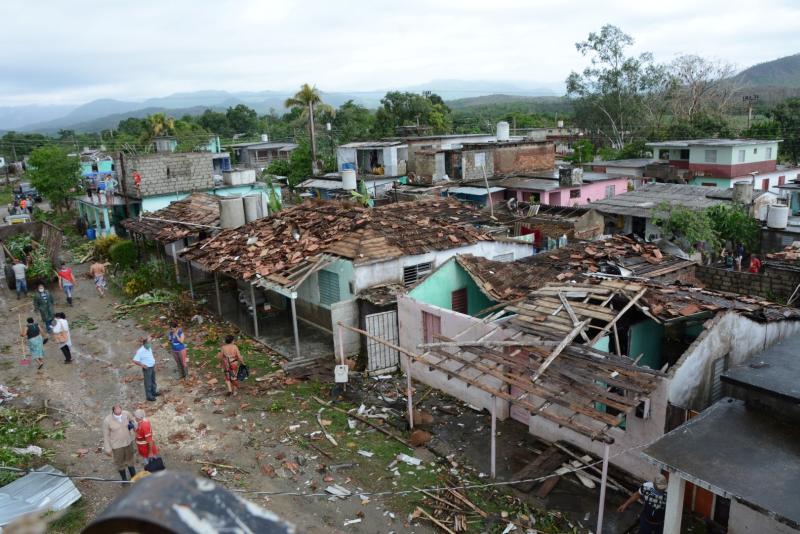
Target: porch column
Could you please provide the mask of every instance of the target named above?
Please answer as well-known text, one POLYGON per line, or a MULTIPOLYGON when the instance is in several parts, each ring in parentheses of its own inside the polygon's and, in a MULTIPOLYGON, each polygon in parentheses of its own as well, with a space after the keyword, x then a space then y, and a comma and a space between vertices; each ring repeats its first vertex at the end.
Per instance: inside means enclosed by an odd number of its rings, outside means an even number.
POLYGON ((296 293, 294 296, 290 297, 293 331, 295 343, 296 358, 300 360, 300 343, 299 338, 297 317, 296 306, 296 293))
POLYGON ((180 279, 179 266, 178 262, 175 242, 172 242, 171 247, 172 254, 175 272, 176 276, 176 279, 179 283, 180 279))
POLYGON ((609 456, 609 450, 610 448, 608 442, 604 446, 604 454, 602 467, 599 508, 598 511, 597 534, 602 534, 604 514, 607 479, 609 456))
POLYGON ((496 419, 497 397, 493 395, 491 398, 492 399, 491 410, 491 431, 490 454, 491 455, 490 462, 490 474, 492 479, 496 479, 496 419))
POLYGON ((664 529, 663 534, 680 534, 681 530, 682 515, 685 489, 685 480, 680 477, 677 473, 670 473, 668 481, 664 529))
POLYGON ((96 237, 100 237, 103 236, 101 219, 99 211, 95 210, 94 214, 95 218, 96 237))
POLYGON ((215 288, 217 308, 218 314, 221 319, 222 315, 221 300, 220 294, 218 274, 215 270, 214 275, 215 288))
POLYGON ((104 209, 103 212, 104 226, 106 230, 106 234, 104 235, 108 236, 112 234, 113 233, 111 227, 109 216, 109 209, 104 209))
POLYGON ((253 312, 254 335, 255 339, 259 337, 259 333, 257 313, 257 307, 255 299, 255 293, 254 286, 251 282, 250 287, 251 301, 253 312))

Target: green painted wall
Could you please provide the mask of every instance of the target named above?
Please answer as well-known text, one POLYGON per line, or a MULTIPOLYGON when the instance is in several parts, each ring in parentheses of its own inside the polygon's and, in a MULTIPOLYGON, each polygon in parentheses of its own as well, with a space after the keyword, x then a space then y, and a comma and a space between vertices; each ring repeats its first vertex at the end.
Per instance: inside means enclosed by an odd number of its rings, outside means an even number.
POLYGON ((485 296, 472 279, 455 260, 450 259, 422 282, 409 292, 409 296, 424 303, 440 307, 445 309, 452 310, 452 292, 460 289, 467 288, 468 313, 473 316, 480 311, 497 303, 485 296))
POLYGON ((731 183, 731 179, 727 178, 718 178, 702 176, 694 176, 689 182, 690 185, 694 185, 701 186, 710 183, 714 183, 716 187, 727 189, 732 187, 731 183))
POLYGON ((654 321, 647 319, 630 327, 629 334, 629 349, 628 353, 629 357, 635 360, 641 354, 645 354, 639 361, 639 365, 655 369, 659 369, 663 366, 661 348, 664 332, 664 327, 654 321))

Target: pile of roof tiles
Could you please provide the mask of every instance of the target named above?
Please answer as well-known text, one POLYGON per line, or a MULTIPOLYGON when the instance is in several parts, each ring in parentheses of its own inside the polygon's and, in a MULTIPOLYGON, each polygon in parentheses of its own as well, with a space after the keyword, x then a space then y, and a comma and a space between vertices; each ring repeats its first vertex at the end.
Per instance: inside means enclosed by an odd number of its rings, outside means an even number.
POLYGON ((800 260, 800 241, 795 241, 790 245, 785 247, 783 251, 772 253, 767 253, 765 257, 769 260, 774 260, 792 262, 800 260))
POLYGON ((480 213, 453 199, 431 198, 414 202, 396 203, 369 209, 349 202, 320 202, 310 201, 284 210, 270 217, 249 223, 239 228, 226 230, 207 240, 193 245, 183 252, 185 258, 198 263, 208 270, 223 272, 239 279, 248 280, 256 276, 282 280, 281 274, 315 258, 323 252, 361 263, 383 261, 405 255, 414 255, 466 245, 490 238, 473 226, 473 222, 481 219, 480 213))
POLYGON ((218 197, 205 193, 197 192, 191 194, 184 199, 173 202, 163 209, 142 214, 140 218, 132 218, 122 221, 122 225, 131 232, 142 235, 147 238, 167 243, 197 234, 203 231, 208 234, 214 231, 214 227, 218 227, 220 210, 218 197))

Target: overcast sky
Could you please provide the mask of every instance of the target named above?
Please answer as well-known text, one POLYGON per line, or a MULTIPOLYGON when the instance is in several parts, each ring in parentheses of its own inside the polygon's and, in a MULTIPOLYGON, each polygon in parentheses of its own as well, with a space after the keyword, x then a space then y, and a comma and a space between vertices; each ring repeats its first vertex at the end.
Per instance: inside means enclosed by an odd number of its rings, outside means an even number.
POLYGON ((139 100, 175 92, 211 89, 256 91, 292 89, 306 81, 326 91, 383 89, 412 85, 436 79, 497 80, 549 84, 562 81, 572 71, 585 65, 573 44, 608 22, 617 25, 636 39, 636 51, 651 51, 664 62, 683 52, 726 60, 742 67, 800 52, 800 1, 796 0, 477 0, 394 0, 307 0, 300 2, 257 0, 136 0, 132 1, 46 0, 3 0, 0 66, 0 105, 80 103, 99 98, 139 100))

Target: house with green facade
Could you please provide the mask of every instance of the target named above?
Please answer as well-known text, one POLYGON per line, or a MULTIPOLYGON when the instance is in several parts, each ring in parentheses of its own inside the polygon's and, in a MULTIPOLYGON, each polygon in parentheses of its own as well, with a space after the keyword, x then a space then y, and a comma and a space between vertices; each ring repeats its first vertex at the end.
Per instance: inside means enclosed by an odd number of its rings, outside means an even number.
POLYGON ((646 480, 657 473, 640 455, 626 451, 655 440, 687 420, 692 412, 707 408, 724 394, 720 378, 724 371, 800 329, 800 313, 774 305, 685 286, 673 286, 623 277, 582 275, 560 280, 537 271, 530 280, 531 291, 526 292, 517 274, 527 262, 517 262, 513 269, 482 261, 482 277, 454 258, 398 298, 399 345, 413 355, 407 367, 414 379, 477 407, 491 411, 497 418, 518 421, 523 429, 548 442, 564 441, 603 458, 605 446, 614 465, 646 480))

